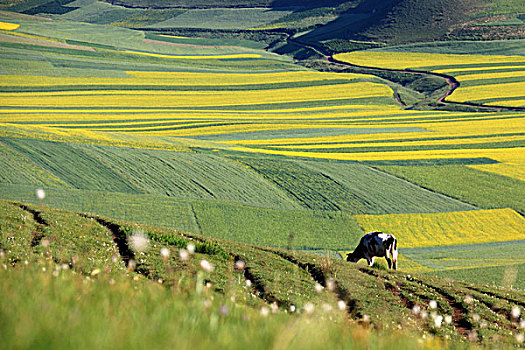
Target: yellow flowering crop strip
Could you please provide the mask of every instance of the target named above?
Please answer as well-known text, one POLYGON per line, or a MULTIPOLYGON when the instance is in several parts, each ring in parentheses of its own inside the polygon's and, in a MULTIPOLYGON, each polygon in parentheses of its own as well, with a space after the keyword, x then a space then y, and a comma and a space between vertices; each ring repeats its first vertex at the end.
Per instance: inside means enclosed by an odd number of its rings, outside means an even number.
POLYGON ((240 54, 230 54, 208 55, 174 55, 155 53, 125 50, 124 53, 142 55, 146 56, 176 59, 200 60, 205 59, 229 59, 252 58, 260 58, 263 56, 259 54, 250 54, 246 53, 240 54))
POLYGON ((376 230, 394 234, 398 238, 399 246, 409 248, 467 244, 500 242, 525 239, 525 219, 512 209, 504 209, 480 210, 454 212, 419 214, 358 215, 353 217, 366 232, 376 230))
POLYGON ((525 98, 523 99, 514 99, 506 101, 498 101, 497 104, 498 106, 515 107, 525 107, 525 98))
POLYGON ((184 151, 189 152, 188 144, 184 144, 180 142, 171 142, 153 137, 141 136, 137 137, 134 135, 130 136, 120 133, 107 133, 82 129, 64 130, 57 128, 43 126, 25 125, 15 125, 0 123, 0 137, 8 137, 25 138, 61 142, 70 142, 75 143, 138 148, 155 149, 174 151, 184 151))
POLYGON ((442 140, 435 140, 431 139, 427 140, 407 141, 388 142, 376 143, 375 142, 369 143, 347 143, 325 144, 321 144, 303 145, 299 146, 295 145, 281 145, 283 146, 276 145, 275 148, 283 149, 290 148, 313 149, 320 149, 333 148, 335 149, 345 147, 357 147, 355 148, 364 147, 392 147, 415 146, 442 145, 456 145, 460 144, 465 145, 472 145, 490 142, 518 141, 520 140, 525 141, 525 136, 500 136, 502 137, 471 138, 442 140))
POLYGON ((182 85, 238 85, 261 84, 289 82, 315 81, 319 80, 336 79, 346 79, 350 80, 357 79, 373 79, 377 77, 364 74, 343 74, 301 70, 297 71, 262 73, 206 73, 184 72, 159 72, 137 71, 125 71, 130 76, 145 81, 164 84, 169 82, 182 85))
MULTIPOLYGON (((490 84, 490 79, 518 77, 525 76, 525 56, 483 55, 469 55, 401 52, 369 51, 357 51, 353 52, 335 55, 336 58, 353 64, 392 69, 421 69, 458 76, 458 81, 486 80, 487 84, 479 86, 465 87, 461 86, 450 96, 448 100, 460 102, 474 101, 493 98, 518 97, 525 96, 525 81, 505 84, 490 84), (492 70, 495 69, 514 69, 514 72, 487 73, 474 74, 477 71, 492 70), (452 66, 450 68, 432 69, 432 67, 441 67, 446 65, 452 66), (465 67, 452 67, 457 65, 462 65, 465 67), (485 66, 472 66, 481 64, 485 66), (502 64, 501 67, 494 64, 502 64), (464 72, 473 72, 470 74, 464 72)), ((522 106, 523 102, 511 100, 493 103, 508 106, 522 106)))
POLYGON ((21 26, 18 24, 11 23, 5 22, 0 22, 0 30, 5 30, 10 31, 18 29, 21 26))
POLYGON ((525 69, 525 65, 520 65, 498 66, 491 66, 490 64, 486 66, 476 67, 453 68, 433 70, 433 72, 438 73, 442 73, 446 74, 453 73, 450 75, 459 76, 464 74, 468 74, 471 72, 491 70, 504 70, 511 69, 514 71, 519 71, 525 69), (460 71, 462 73, 456 73, 460 71))
POLYGON ((387 86, 382 84, 364 82, 324 86, 318 86, 299 88, 277 89, 258 91, 254 90, 244 91, 155 91, 153 99, 151 91, 77 91, 30 93, 0 93, 3 106, 52 107, 58 106, 69 107, 94 106, 101 107, 190 107, 215 106, 266 104, 288 102, 301 102, 388 96, 392 96, 392 90, 387 86))
POLYGON ((325 159, 341 160, 364 161, 402 160, 440 159, 449 159, 472 158, 481 157, 494 159, 498 159, 502 154, 516 152, 520 153, 525 152, 525 148, 521 147, 513 148, 500 148, 483 150, 473 149, 456 149, 434 150, 408 151, 373 152, 359 153, 340 153, 318 152, 291 151, 279 150, 271 150, 255 148, 239 147, 231 147, 232 150, 255 153, 262 153, 286 156, 325 159))
POLYGON ((496 97, 500 98, 511 97, 525 97, 525 81, 523 82, 500 84, 489 84, 477 86, 465 87, 460 88, 452 94, 451 100, 460 102, 477 100, 490 99, 496 97))
POLYGON ((392 52, 384 51, 354 51, 354 52, 338 54, 334 56, 337 59, 357 65, 370 66, 391 69, 399 69, 428 67, 448 65, 462 65, 485 64, 488 66, 495 63, 525 63, 525 56, 484 55, 439 54, 433 53, 392 52))
POLYGON ((505 78, 525 77, 525 66, 523 71, 518 71, 502 72, 492 73, 488 73, 468 74, 460 75, 456 77, 458 81, 462 82, 476 80, 485 80, 505 78))

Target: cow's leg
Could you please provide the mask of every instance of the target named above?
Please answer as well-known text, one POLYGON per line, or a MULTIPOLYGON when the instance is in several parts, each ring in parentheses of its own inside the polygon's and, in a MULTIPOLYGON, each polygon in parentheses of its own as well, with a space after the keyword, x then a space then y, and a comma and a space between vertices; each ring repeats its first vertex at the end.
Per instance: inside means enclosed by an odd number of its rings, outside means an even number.
POLYGON ((393 262, 393 269, 396 270, 397 270, 397 259, 394 259, 393 262))
POLYGON ((372 267, 373 266, 375 257, 373 256, 371 257, 367 257, 367 260, 370 267, 372 267))
POLYGON ((392 268, 392 261, 389 257, 385 257, 385 258, 387 262, 389 270, 390 269, 392 268))

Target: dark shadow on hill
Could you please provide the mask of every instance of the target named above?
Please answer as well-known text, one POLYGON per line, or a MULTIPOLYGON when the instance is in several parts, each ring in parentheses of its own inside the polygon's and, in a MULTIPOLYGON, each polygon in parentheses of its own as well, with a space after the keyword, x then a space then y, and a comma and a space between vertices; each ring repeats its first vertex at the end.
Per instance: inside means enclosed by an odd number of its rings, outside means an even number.
POLYGON ((431 41, 445 38, 450 28, 464 22, 481 8, 484 3, 480 0, 431 0, 423 1, 401 0, 365 0, 355 7, 342 12, 337 19, 323 26, 319 27, 300 37, 303 42, 317 43, 325 41, 343 40, 351 40, 369 42, 378 42, 392 44, 396 44, 425 41, 431 41))

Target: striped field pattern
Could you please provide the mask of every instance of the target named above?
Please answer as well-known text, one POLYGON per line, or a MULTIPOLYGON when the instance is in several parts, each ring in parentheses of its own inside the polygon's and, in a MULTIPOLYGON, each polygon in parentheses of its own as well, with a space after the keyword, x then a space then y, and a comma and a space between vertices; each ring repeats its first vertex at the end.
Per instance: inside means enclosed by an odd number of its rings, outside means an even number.
MULTIPOLYGON (((365 231, 383 230, 397 234, 402 248, 416 249, 401 253, 407 269, 430 271, 464 267, 464 262, 436 264, 430 257, 441 252, 441 246, 477 245, 475 251, 490 251, 489 244, 500 244, 521 263, 520 243, 504 243, 524 240, 525 188, 525 113, 518 111, 496 112, 469 112, 404 109, 394 98, 393 86, 372 75, 318 72, 294 65, 291 60, 252 48, 214 45, 160 45, 137 31, 53 22, 43 24, 27 21, 13 35, 6 29, 0 41, 0 197, 35 202, 34 188, 45 187, 49 194, 46 204, 82 212, 91 212, 144 223, 155 224, 246 242, 308 250, 349 251, 365 231), (104 29, 113 35, 102 35, 104 29)), ((450 100, 517 106, 524 100, 525 59, 521 56, 410 54, 368 51, 345 54, 337 57, 357 64, 441 72, 455 76, 462 86, 450 96, 450 100)))
POLYGON ((448 98, 452 101, 461 102, 472 102, 481 104, 514 107, 525 107, 525 56, 481 55, 464 54, 410 53, 379 51, 362 51, 336 55, 338 59, 357 65, 363 65, 394 69, 413 69, 451 75, 459 81, 460 87, 448 98))

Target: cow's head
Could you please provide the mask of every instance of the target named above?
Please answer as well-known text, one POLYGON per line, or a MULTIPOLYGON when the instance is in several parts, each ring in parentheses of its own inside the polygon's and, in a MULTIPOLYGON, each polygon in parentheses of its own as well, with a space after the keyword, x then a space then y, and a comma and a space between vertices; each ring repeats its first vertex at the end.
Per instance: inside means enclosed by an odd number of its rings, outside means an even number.
POLYGON ((353 262, 355 263, 360 260, 360 256, 359 258, 355 253, 354 255, 354 252, 347 254, 347 256, 346 261, 349 262, 353 262))

